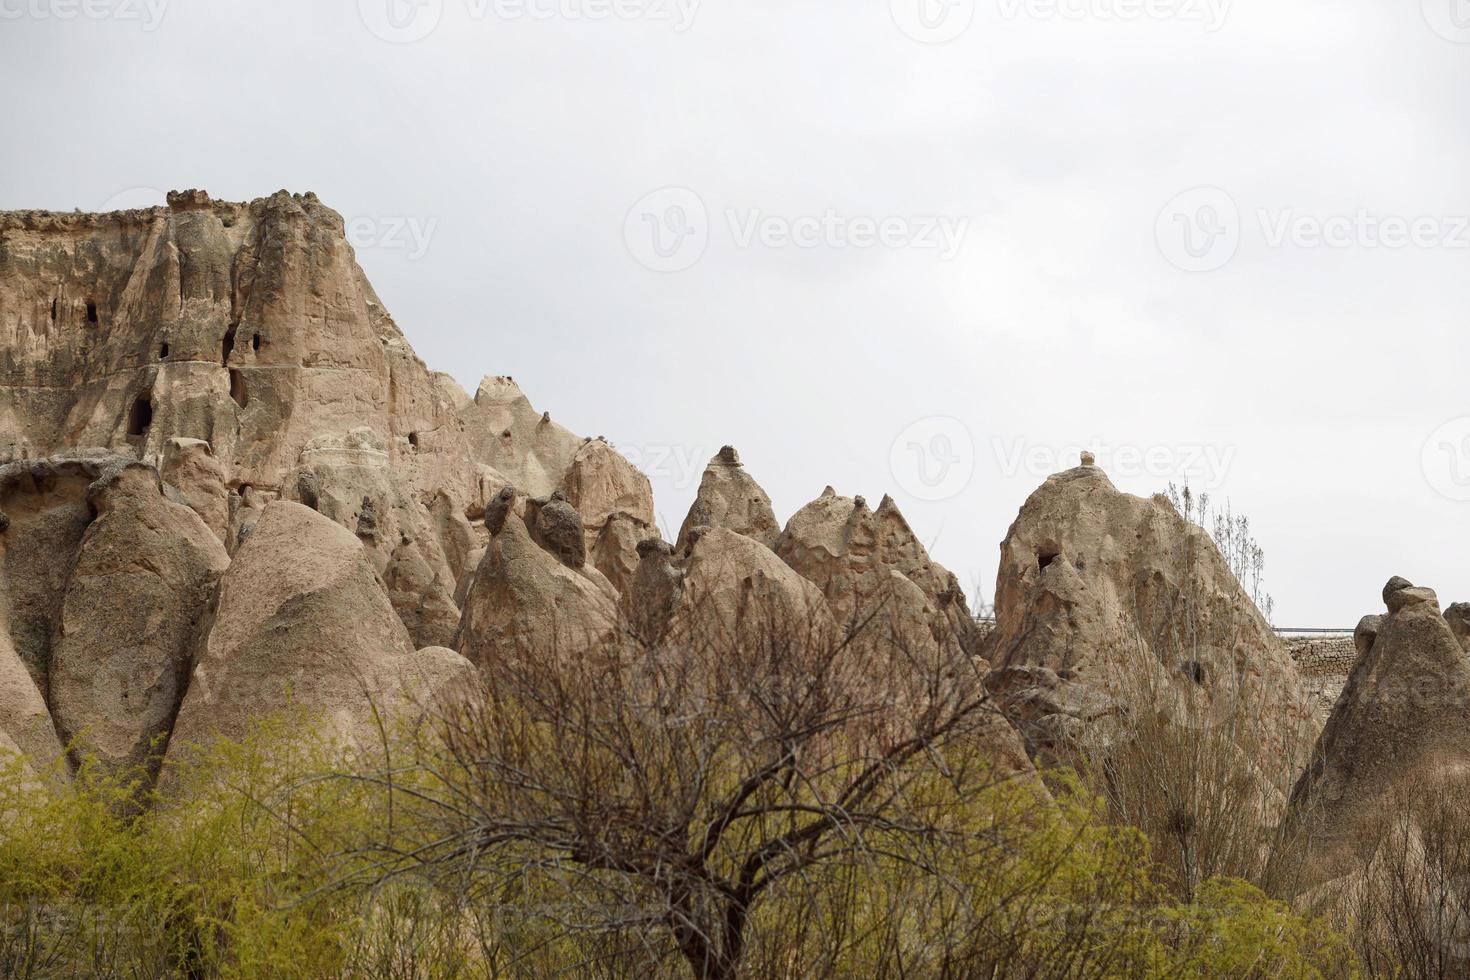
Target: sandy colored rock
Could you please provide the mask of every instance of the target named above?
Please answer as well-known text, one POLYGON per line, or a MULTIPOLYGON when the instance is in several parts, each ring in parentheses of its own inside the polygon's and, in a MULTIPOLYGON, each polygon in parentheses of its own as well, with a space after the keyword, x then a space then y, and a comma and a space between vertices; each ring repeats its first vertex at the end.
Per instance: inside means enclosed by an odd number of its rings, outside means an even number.
POLYGON ((304 505, 279 500, 269 505, 221 580, 215 615, 193 671, 169 749, 169 760, 216 735, 236 739, 248 735, 256 722, 284 710, 299 712, 307 724, 357 745, 371 745, 377 734, 371 711, 375 703, 390 715, 416 703, 418 677, 469 668, 440 656, 432 660, 420 659, 357 537, 304 505))
POLYGON ((866 622, 866 632, 893 637, 910 634, 910 628, 924 621, 932 635, 950 639, 973 651, 980 641, 956 576, 931 560, 891 497, 885 496, 875 512, 862 499, 839 496, 830 487, 792 516, 774 548, 779 557, 822 590, 839 622, 851 630, 866 622), (895 575, 915 587, 911 590, 894 581, 895 575))
POLYGON ((1053 475, 1026 501, 1003 543, 996 589, 996 626, 984 645, 993 669, 989 683, 1036 753, 1065 753, 1072 738, 1106 738, 1106 720, 1145 710, 1180 711, 1180 725, 1216 727, 1227 719, 1271 793, 1283 799, 1291 773, 1299 771, 1310 743, 1311 711, 1293 662, 1203 529, 1185 520, 1162 495, 1146 500, 1119 492, 1099 467, 1084 466, 1053 475))
POLYGON ((59 733, 77 754, 92 756, 109 771, 150 773, 161 758, 170 729, 184 694, 200 622, 204 621, 217 581, 230 562, 220 541, 194 510, 166 499, 158 472, 142 463, 127 463, 105 474, 89 488, 88 499, 98 515, 85 532, 64 597, 49 671, 49 698, 59 733))
POLYGON ((626 596, 630 591, 640 563, 639 546, 643 541, 659 538, 656 530, 639 519, 627 514, 617 513, 608 518, 591 546, 588 557, 589 562, 606 577, 620 595, 626 596))
POLYGON ((590 439, 577 451, 562 481, 561 487, 568 501, 581 514, 586 541, 587 560, 603 573, 621 594, 629 588, 638 563, 637 546, 643 539, 654 536, 654 507, 651 484, 624 456, 602 439, 590 439))
POLYGON ((747 536, 768 547, 774 547, 781 531, 767 494, 743 468, 737 450, 726 445, 710 462, 704 471, 696 498, 681 527, 675 546, 675 553, 682 556, 689 553, 691 530, 704 526, 725 528, 747 536))
POLYGON ((587 528, 594 534, 615 514, 624 514, 651 527, 655 518, 652 491, 649 479, 634 467, 628 459, 602 439, 589 439, 581 446, 573 457, 560 484, 569 503, 579 511, 587 528))
POLYGON ((455 648, 477 666, 488 668, 523 657, 570 656, 600 642, 615 628, 616 612, 611 588, 595 570, 573 569, 534 542, 524 521, 509 514, 491 541, 473 577, 464 602, 455 648))
MULTIPOLYGON (((202 191, 170 193, 168 206, 100 215, 26 211, 0 215, 0 463, 64 454, 86 446, 155 463, 233 553, 272 499, 296 500, 363 536, 377 572, 385 573, 401 540, 411 538, 435 576, 457 586, 469 573, 475 533, 470 524, 497 490, 510 482, 540 497, 559 487, 585 441, 535 410, 510 378, 487 379, 473 400, 447 375, 429 371, 412 350, 355 261, 341 217, 312 195, 281 192, 245 204, 214 201, 202 191), (216 471, 199 442, 211 447, 216 471)), ((36 644, 27 640, 21 655, 31 663, 36 644)), ((18 617, 16 630, 29 630, 30 619, 18 617)))
POLYGON ((535 541, 569 568, 579 570, 586 564, 587 550, 583 520, 579 512, 567 500, 564 492, 557 490, 547 500, 533 500, 531 509, 527 511, 527 520, 535 541))
POLYGON ((445 648, 452 645, 461 614, 452 595, 453 582, 445 582, 442 572, 436 571, 424 557, 417 544, 410 540, 403 540, 394 551, 384 576, 384 582, 393 607, 408 630, 415 646, 445 648))
POLYGON ((748 536, 724 527, 700 527, 688 535, 691 543, 679 599, 668 630, 674 642, 686 642, 688 637, 731 636, 743 629, 801 629, 815 636, 836 636, 838 631, 825 598, 817 587, 785 564, 769 548, 748 536))
POLYGON ((685 572, 681 564, 674 559, 671 546, 658 538, 647 538, 637 545, 638 563, 635 573, 622 598, 623 615, 636 636, 645 643, 654 644, 662 638, 675 611, 679 606, 683 591, 685 572))
POLYGON ((551 420, 547 414, 535 410, 512 377, 485 377, 472 401, 460 412, 467 425, 473 458, 494 468, 511 484, 532 497, 546 497, 558 487, 576 455, 583 445, 583 439, 551 420))
POLYGON ((1470 773, 1470 661, 1440 609, 1432 590, 1403 584, 1384 593, 1391 612, 1359 628, 1361 655, 1313 751, 1310 763, 1291 793, 1285 835, 1297 863, 1285 877, 1292 893, 1307 892, 1333 880, 1362 871, 1373 857, 1391 800, 1429 796, 1440 779, 1470 773))
POLYGON ((65 772, 61 762, 62 748, 45 701, 27 669, 14 649, 7 634, 0 632, 0 737, 0 749, 18 752, 25 757, 32 771, 65 772))
POLYGON ((228 532, 229 522, 229 493, 223 468, 215 457, 209 444, 203 440, 177 437, 169 439, 165 447, 161 475, 165 482, 179 491, 184 501, 223 542, 228 532))
POLYGON ((0 537, 0 601, 13 650, 20 657, 40 690, 47 690, 52 647, 69 575, 82 539, 94 516, 87 498, 88 487, 107 469, 130 462, 132 458, 94 449, 50 458, 20 461, 0 466, 0 511, 8 515, 9 527, 0 537))
POLYGON ((1444 617, 1462 648, 1465 652, 1470 653, 1470 603, 1464 602, 1457 602, 1446 608, 1444 612, 1444 617))

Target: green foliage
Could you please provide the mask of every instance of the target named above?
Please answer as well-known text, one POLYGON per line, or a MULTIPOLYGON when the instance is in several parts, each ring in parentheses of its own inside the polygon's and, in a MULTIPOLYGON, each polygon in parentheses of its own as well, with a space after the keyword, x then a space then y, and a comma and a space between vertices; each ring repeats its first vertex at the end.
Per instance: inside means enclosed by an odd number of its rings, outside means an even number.
MULTIPOLYGON (((0 974, 8 977, 540 977, 553 975, 687 977, 689 970, 657 923, 638 919, 578 932, 544 910, 585 906, 603 899, 595 874, 560 874, 544 854, 509 849, 466 868, 458 884, 406 875, 383 878, 384 857, 430 844, 435 829, 414 810, 419 787, 408 767, 391 786, 344 763, 340 752, 293 721, 275 720, 246 745, 224 743, 194 751, 165 773, 163 791, 137 813, 138 785, 86 763, 69 779, 34 773, 13 758, 0 771, 0 974)), ((1341 937, 1237 880, 1208 879, 1190 904, 1177 904, 1149 877, 1148 842, 1141 833, 1102 820, 1103 806, 1071 775, 1000 782, 974 795, 944 776, 957 767, 953 759, 906 783, 916 812, 926 813, 933 831, 920 836, 875 828, 847 856, 780 883, 753 914, 742 976, 1073 977, 1351 977, 1355 969, 1341 937)))

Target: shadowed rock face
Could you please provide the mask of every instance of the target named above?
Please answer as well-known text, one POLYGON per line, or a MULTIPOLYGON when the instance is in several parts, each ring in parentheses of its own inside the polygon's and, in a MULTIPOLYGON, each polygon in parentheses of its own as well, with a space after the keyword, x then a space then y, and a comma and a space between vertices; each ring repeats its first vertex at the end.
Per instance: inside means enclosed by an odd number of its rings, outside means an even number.
POLYGON ((1416 587, 1396 577, 1384 591, 1388 615, 1365 617, 1355 634, 1360 655, 1314 749, 1310 764, 1292 792, 1286 819, 1287 839, 1294 847, 1297 862, 1290 880, 1293 892, 1303 892, 1364 868, 1372 859, 1390 800, 1432 796, 1432 788, 1445 777, 1463 779, 1470 770, 1470 661, 1431 589, 1416 587))
POLYGON ((49 677, 49 695, 59 732, 68 744, 113 771, 153 770, 159 760, 184 693, 199 626, 217 582, 229 562, 223 546, 195 512, 166 498, 157 471, 140 463, 128 463, 104 475, 89 488, 88 499, 98 516, 86 530, 66 590, 55 634, 49 677))
POLYGON ((1216 723, 1229 716, 1251 724, 1253 760, 1263 772, 1281 774, 1279 787, 1301 765, 1309 739, 1310 711, 1292 661, 1203 530, 1183 519, 1163 496, 1147 500, 1119 492, 1096 466, 1083 466, 1052 476, 1026 502, 1004 541, 996 590, 996 626, 984 645, 994 669, 989 682, 1036 752, 1052 753, 1083 733, 1105 731, 1105 721, 1137 709, 1141 694, 1161 698, 1161 706, 1187 705, 1185 724, 1216 723))
POLYGON ((0 630, 0 753, 19 752, 28 758, 34 769, 56 764, 62 755, 62 748, 45 701, 6 633, 0 630))
MULTIPOLYGON (((96 215, 31 212, 0 213, 0 464, 94 448, 153 462, 232 553, 271 500, 294 499, 360 535, 374 569, 399 581, 429 581, 447 599, 466 578, 486 535, 471 526, 500 487, 512 484, 541 497, 564 485, 585 503, 587 546, 596 542, 614 510, 653 520, 646 479, 604 443, 582 439, 535 410, 509 377, 486 378, 472 400, 448 375, 431 373, 413 352, 356 263, 340 217, 311 195, 277 194, 247 203, 215 202, 199 190, 170 194, 168 207, 96 215), (406 540, 417 554, 401 553, 406 540)), ((442 629, 422 630, 423 609, 399 602, 422 638, 444 640, 442 629)), ((20 653, 30 662, 40 641, 26 640, 20 653)), ((33 520, 20 537, 35 538, 33 520)))
POLYGON ((514 514, 504 497, 497 510, 504 515, 468 587, 455 647, 473 663, 484 668, 528 656, 574 655, 602 641, 614 629, 616 621, 615 591, 597 571, 581 564, 570 566, 562 558, 537 544, 524 520, 514 514))
POLYGON ((216 611, 198 656, 174 729, 169 758, 217 735, 240 739, 260 720, 289 707, 303 712, 308 720, 354 744, 371 744, 376 734, 373 707, 393 711, 469 674, 463 659, 417 653, 359 539, 321 515, 293 502, 270 503, 220 582, 216 611))
POLYGON ((281 709, 295 709, 352 743, 372 736, 371 712, 459 682, 472 668, 449 644, 480 665, 597 642, 622 624, 660 642, 737 629, 746 614, 837 637, 832 610, 877 595, 897 596, 888 634, 930 643, 944 618, 968 628, 954 577, 932 564, 891 502, 834 524, 794 522, 788 564, 772 550, 781 534, 769 500, 727 446, 711 461, 675 551, 657 538, 650 482, 605 440, 581 438, 534 409, 510 377, 486 377, 473 397, 418 360, 357 265, 340 217, 308 193, 226 204, 191 190, 169 195, 168 206, 106 215, 0 212, 0 741, 48 762, 62 751, 57 731, 113 767, 154 766, 165 743, 169 759, 216 734, 234 738, 281 709))

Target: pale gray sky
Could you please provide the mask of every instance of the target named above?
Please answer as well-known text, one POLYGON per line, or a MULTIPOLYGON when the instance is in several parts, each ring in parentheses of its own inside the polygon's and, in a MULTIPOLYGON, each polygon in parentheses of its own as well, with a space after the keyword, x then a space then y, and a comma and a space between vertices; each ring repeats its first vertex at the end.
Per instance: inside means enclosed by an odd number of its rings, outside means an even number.
POLYGON ((187 186, 230 200, 312 189, 347 218, 362 264, 421 356, 473 390, 482 374, 514 374, 535 404, 582 434, 608 436, 650 471, 663 520, 677 529, 708 455, 733 442, 784 518, 830 483, 845 494, 894 495, 937 558, 990 593, 999 542, 1029 491, 1088 443, 1124 490, 1151 493, 1186 471, 1253 518, 1281 626, 1352 626, 1393 573, 1470 600, 1470 331, 1470 1, 1456 0, 332 0, 0 0, 1 208, 137 206, 187 186))

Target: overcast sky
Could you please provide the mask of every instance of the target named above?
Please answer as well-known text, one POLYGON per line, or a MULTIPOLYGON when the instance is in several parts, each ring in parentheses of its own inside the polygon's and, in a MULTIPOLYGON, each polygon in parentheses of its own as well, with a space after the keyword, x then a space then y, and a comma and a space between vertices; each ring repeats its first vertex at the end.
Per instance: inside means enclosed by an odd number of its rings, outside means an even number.
POLYGON ((1470 2, 1461 0, 302 0, 0 0, 0 208, 97 209, 158 203, 167 188, 201 187, 226 200, 311 189, 346 218, 362 264, 421 357, 473 391, 483 374, 513 374, 535 404, 583 435, 606 435, 651 473, 662 522, 676 531, 709 455, 732 442, 785 517, 828 485, 874 502, 891 491, 938 559, 990 595, 1000 540, 1028 493, 1088 444, 1122 489, 1148 494, 1184 478, 1253 518, 1281 626, 1349 626, 1380 607, 1379 588, 1394 573, 1437 588, 1445 604, 1470 594, 1470 2))

